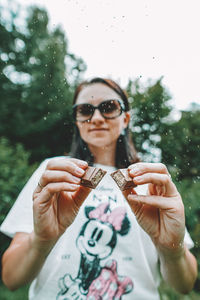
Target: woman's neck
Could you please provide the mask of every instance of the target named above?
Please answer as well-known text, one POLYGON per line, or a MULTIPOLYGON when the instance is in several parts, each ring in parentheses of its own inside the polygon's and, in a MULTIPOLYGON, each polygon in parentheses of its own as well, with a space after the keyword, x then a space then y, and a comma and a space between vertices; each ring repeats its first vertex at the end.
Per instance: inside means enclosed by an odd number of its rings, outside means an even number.
POLYGON ((94 163, 103 164, 101 165, 115 166, 115 152, 116 146, 113 147, 113 145, 105 146, 101 148, 102 147, 98 147, 91 145, 89 145, 89 148, 94 157, 94 163))

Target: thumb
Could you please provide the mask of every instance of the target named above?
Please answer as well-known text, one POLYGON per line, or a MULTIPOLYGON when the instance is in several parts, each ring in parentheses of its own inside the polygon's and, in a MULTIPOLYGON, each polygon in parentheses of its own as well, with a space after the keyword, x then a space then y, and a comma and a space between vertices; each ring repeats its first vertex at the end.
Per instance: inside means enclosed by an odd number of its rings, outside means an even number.
POLYGON ((81 186, 80 187, 75 193, 73 196, 74 201, 79 208, 90 193, 92 190, 92 189, 87 187, 81 186))
POLYGON ((132 210, 135 215, 136 215, 138 210, 141 206, 141 204, 137 202, 131 201, 130 200, 128 197, 130 195, 137 195, 137 192, 133 189, 135 188, 131 188, 129 189, 128 189, 122 192, 128 203, 132 210))
POLYGON ((122 191, 122 193, 128 202, 128 195, 133 194, 137 195, 136 190, 135 192, 134 188, 129 188, 129 189, 122 191))

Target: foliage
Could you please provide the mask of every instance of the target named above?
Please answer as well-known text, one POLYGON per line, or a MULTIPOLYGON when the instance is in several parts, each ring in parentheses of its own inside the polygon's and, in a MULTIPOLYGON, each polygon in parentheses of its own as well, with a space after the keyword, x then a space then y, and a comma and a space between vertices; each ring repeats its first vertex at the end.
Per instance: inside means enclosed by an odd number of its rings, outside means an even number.
POLYGON ((129 96, 129 100, 132 113, 132 120, 130 126, 132 132, 135 145, 140 154, 142 160, 147 161, 147 160, 152 161, 159 160, 159 153, 157 145, 160 139, 160 135, 162 131, 162 126, 164 126, 166 117, 168 117, 172 109, 172 108, 169 104, 170 96, 169 94, 162 84, 162 77, 154 83, 148 82, 147 86, 141 83, 139 79, 132 81, 130 80, 127 87, 127 91, 129 96))
POLYGON ((183 180, 175 183, 182 197, 185 206, 186 224, 187 227, 194 242, 194 247, 192 250, 193 253, 197 259, 199 267, 199 269, 198 278, 196 283, 195 288, 199 293, 200 291, 200 238, 200 205, 199 201, 200 197, 200 181, 193 180, 189 179, 185 179, 183 180))
POLYGON ((31 150, 31 161, 42 160, 45 157, 63 154, 65 151, 69 151, 69 145, 66 141, 71 140, 72 134, 72 123, 71 110, 72 96, 75 84, 80 80, 82 72, 86 69, 82 59, 76 57, 74 54, 68 53, 65 35, 61 28, 57 27, 50 32, 48 25, 49 19, 46 11, 35 7, 31 7, 25 23, 25 27, 19 29, 16 25, 19 13, 12 17, 10 23, 1 16, 0 23, 0 38, 3 42, 0 47, 0 80, 1 84, 0 89, 0 118, 2 122, 0 129, 0 135, 7 136, 13 144, 19 142, 23 144, 25 148, 31 150))
POLYGON ((173 289, 168 286, 164 281, 162 281, 159 288, 160 296, 160 300, 200 300, 200 296, 199 293, 195 292, 196 291, 191 291, 189 294, 185 295, 181 294, 177 292, 173 289))
POLYGON ((9 291, 3 284, 0 284, 0 290, 1 300, 28 300, 28 286, 25 286, 13 292, 9 291))
MULTIPOLYGON (((36 164, 32 165, 29 164, 29 159, 30 153, 24 150, 24 147, 20 144, 16 144, 15 146, 11 146, 11 145, 7 138, 1 136, 0 141, 0 225, 13 205, 15 201, 17 196, 26 182, 37 166, 36 164)), ((0 258, 10 243, 10 239, 4 235, 0 233, 0 258)), ((0 291, 1 299, 3 299, 2 295, 0 291)))
POLYGON ((0 201, 0 212, 1 210, 0 219, 0 224, 14 203, 17 196, 21 190, 27 180, 33 172, 37 165, 29 165, 28 158, 29 160, 30 153, 26 152, 21 144, 16 144, 16 146, 11 146, 9 142, 6 138, 2 137, 0 140, 0 201))
MULTIPOLYGON (((168 168, 178 189, 182 196, 185 205, 186 221, 187 227, 195 244, 192 251, 197 258, 199 267, 199 272, 197 281, 195 287, 196 292, 200 292, 200 225, 200 205, 198 199, 200 199, 200 184, 199 180, 200 168, 200 157, 199 153, 200 147, 200 105, 193 103, 187 111, 181 111, 181 118, 177 121, 173 119, 173 108, 170 104, 170 96, 166 89, 163 87, 161 79, 154 83, 150 82, 147 86, 142 85, 139 79, 129 82, 127 89, 132 110, 132 118, 131 129, 136 147, 140 154, 142 160, 147 161, 157 161, 156 156, 158 157, 158 161, 162 161, 168 168)), ((163 299, 183 299, 176 295, 171 288, 167 288, 167 292, 161 288, 163 299)), ((192 298, 185 298, 188 299, 196 299, 195 294, 192 298)))
POLYGON ((192 104, 189 111, 182 111, 182 115, 179 121, 171 124, 166 124, 163 130, 160 141, 158 145, 162 152, 162 160, 166 161, 171 170, 176 176, 177 180, 186 179, 194 180, 198 180, 200 172, 200 112, 200 105, 196 104, 192 104))

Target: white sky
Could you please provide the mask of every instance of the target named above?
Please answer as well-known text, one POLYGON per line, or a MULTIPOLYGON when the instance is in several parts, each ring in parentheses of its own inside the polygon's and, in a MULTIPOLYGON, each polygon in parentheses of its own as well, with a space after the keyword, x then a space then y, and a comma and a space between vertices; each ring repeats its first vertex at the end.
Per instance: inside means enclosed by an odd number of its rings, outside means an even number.
POLYGON ((125 88, 129 78, 133 79, 142 75, 142 80, 145 81, 149 78, 157 79, 164 75, 163 82, 170 92, 178 109, 185 109, 191 101, 200 103, 200 0, 80 0, 20 0, 20 4, 36 4, 41 7, 45 7, 49 13, 51 26, 55 26, 61 24, 66 33, 69 44, 69 51, 75 54, 83 59, 87 65, 87 70, 84 78, 96 76, 108 76, 116 80, 125 88))

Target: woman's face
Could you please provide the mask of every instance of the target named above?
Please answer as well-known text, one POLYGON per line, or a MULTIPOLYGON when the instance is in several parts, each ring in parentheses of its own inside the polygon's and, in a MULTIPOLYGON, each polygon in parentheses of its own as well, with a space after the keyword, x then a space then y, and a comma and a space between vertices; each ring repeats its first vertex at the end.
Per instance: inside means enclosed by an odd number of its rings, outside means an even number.
MULTIPOLYGON (((98 109, 96 109, 90 121, 86 122, 81 122, 77 121, 76 123, 82 138, 88 145, 88 146, 99 147, 103 148, 111 145, 115 146, 117 140, 123 129, 127 128, 130 117, 129 112, 123 112, 121 115, 114 119, 106 119, 103 117, 98 109)), ((94 83, 90 85, 83 88, 80 92, 77 98, 76 104, 80 104, 87 103, 97 106, 103 101, 113 99, 120 99, 120 96, 113 90, 109 87, 104 84, 100 83, 94 83)))

